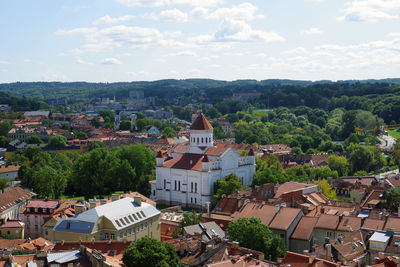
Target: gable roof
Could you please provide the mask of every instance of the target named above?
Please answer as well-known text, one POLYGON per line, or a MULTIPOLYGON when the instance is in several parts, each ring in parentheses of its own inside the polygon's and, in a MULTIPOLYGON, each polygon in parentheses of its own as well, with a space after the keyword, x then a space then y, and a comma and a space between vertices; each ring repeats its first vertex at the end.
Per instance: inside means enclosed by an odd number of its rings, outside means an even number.
POLYGON ((371 218, 366 218, 363 224, 362 228, 373 230, 383 230, 383 229, 385 222, 384 220, 375 219, 371 218))
POLYGON ((325 229, 336 230, 337 227, 339 222, 339 216, 335 215, 321 214, 318 221, 315 226, 315 228, 325 229))
POLYGON ((287 230, 299 214, 300 213, 302 213, 301 209, 295 208, 285 207, 281 207, 279 211, 268 226, 273 229, 283 230, 287 230))
POLYGON ((213 130, 213 128, 209 122, 201 112, 196 119, 195 119, 190 128, 190 130, 213 130))
POLYGON ((310 238, 313 232, 314 227, 318 219, 317 217, 313 217, 303 216, 299 222, 292 235, 291 238, 295 239, 308 240, 306 241, 310 240, 310 238))
POLYGON ((5 211, 21 202, 25 201, 29 199, 36 194, 33 193, 20 187, 16 187, 14 188, 9 190, 2 194, 0 194, 0 212, 1 212, 5 211))
POLYGON ((385 225, 384 230, 386 230, 386 231, 390 228, 394 230, 394 232, 399 233, 400 233, 400 218, 391 216, 390 215, 385 225))
POLYGON ((180 169, 191 170, 202 171, 202 165, 201 163, 203 159, 203 155, 200 154, 186 153, 181 156, 165 161, 163 165, 164 168, 169 168, 180 169))
POLYGON ((360 229, 362 221, 361 218, 357 217, 343 217, 339 224, 337 228, 338 231, 355 231, 360 229))
POLYGON ((311 185, 311 184, 295 182, 291 181, 292 182, 287 182, 279 186, 276 193, 274 197, 275 199, 280 197, 281 195, 285 193, 299 190, 310 187, 316 187, 316 185, 311 185))
POLYGON ((235 221, 243 217, 249 218, 254 217, 261 219, 262 223, 266 225, 270 224, 275 215, 275 206, 265 205, 263 205, 259 203, 255 205, 254 203, 250 202, 244 206, 235 216, 233 220, 235 221))

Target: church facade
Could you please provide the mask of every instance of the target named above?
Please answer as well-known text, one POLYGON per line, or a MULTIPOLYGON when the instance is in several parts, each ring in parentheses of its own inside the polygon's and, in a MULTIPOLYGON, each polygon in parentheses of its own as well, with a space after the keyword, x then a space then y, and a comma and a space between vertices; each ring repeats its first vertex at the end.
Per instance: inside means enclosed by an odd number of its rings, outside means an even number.
POLYGON ((255 156, 253 150, 249 151, 248 156, 241 157, 231 146, 222 144, 214 145, 213 136, 213 129, 211 125, 201 113, 195 120, 190 128, 190 144, 170 152, 167 158, 159 152, 157 156, 156 177, 156 182, 152 184, 151 199, 157 202, 157 204, 176 205, 197 208, 204 208, 207 202, 211 202, 214 192, 214 184, 218 179, 222 179, 232 173, 236 174, 242 181, 243 185, 247 186, 251 185, 255 169, 255 156))

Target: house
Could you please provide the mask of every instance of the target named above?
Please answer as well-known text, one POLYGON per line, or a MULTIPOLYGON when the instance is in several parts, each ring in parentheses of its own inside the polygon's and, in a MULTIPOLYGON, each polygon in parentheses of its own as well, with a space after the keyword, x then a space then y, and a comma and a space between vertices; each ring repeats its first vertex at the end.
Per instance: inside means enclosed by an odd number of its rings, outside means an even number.
POLYGON ((1 225, 0 226, 0 236, 1 238, 12 239, 23 239, 24 237, 24 225, 22 222, 18 221, 8 221, 1 225))
POLYGON ((59 206, 60 205, 59 201, 53 200, 38 200, 30 200, 21 213, 22 219, 25 225, 25 237, 36 238, 43 236, 43 231, 42 226, 44 223, 46 216, 52 215, 59 206))
POLYGON ((314 240, 315 244, 319 246, 324 244, 327 240, 335 239, 338 237, 334 234, 336 234, 336 230, 339 223, 339 219, 340 217, 336 215, 322 214, 321 214, 314 228, 314 240))
POLYGON ((121 240, 134 241, 146 236, 160 240, 160 212, 153 205, 143 202, 140 196, 135 196, 134 199, 127 197, 110 202, 99 206, 96 206, 73 217, 59 220, 53 230, 54 234, 53 240, 60 240, 71 241, 84 240, 88 241, 93 240, 121 240))
POLYGON ((330 246, 326 246, 331 249, 331 254, 334 261, 343 263, 347 265, 354 264, 358 264, 355 266, 363 265, 367 262, 366 255, 366 243, 363 237, 363 234, 358 230, 339 237, 337 240, 330 241, 330 246))
POLYGON ((181 205, 196 208, 204 208, 207 202, 211 202, 212 198, 214 185, 217 180, 222 179, 228 175, 233 173, 242 179, 243 185, 247 186, 251 185, 255 168, 255 158, 254 151, 250 150, 248 156, 240 157, 238 153, 229 146, 221 145, 214 145, 213 136, 213 128, 203 114, 200 114, 193 123, 190 129, 190 142, 184 153, 171 153, 166 160, 160 151, 157 156, 156 177, 156 184, 152 184, 152 193, 151 198, 159 204, 174 205, 181 205))
POLYGON ((48 118, 50 113, 49 111, 43 111, 39 110, 37 111, 30 111, 24 112, 24 117, 33 117, 48 118))
POLYGON ((4 178, 8 180, 9 181, 14 181, 15 179, 18 175, 18 171, 20 167, 19 165, 2 165, 4 166, 0 166, 0 178, 4 178))
POLYGON ((313 217, 303 216, 300 220, 290 238, 290 251, 298 253, 303 253, 305 249, 306 250, 311 251, 313 247, 314 243, 313 233, 314 227, 319 219, 317 217, 313 217))
POLYGON ((278 198, 282 198, 286 200, 286 201, 290 201, 291 195, 293 195, 293 193, 297 192, 298 197, 309 194, 316 193, 318 189, 318 186, 316 185, 304 183, 294 182, 290 181, 292 182, 287 182, 281 185, 279 185, 273 198, 278 199, 278 198))
POLYGON ((23 209, 28 202, 35 194, 32 192, 24 189, 20 187, 16 187, 7 191, 0 195, 0 220, 20 220, 21 218, 20 214, 23 209))
POLYGON ((147 133, 156 135, 160 135, 161 133, 155 126, 149 125, 147 126, 144 127, 144 128, 147 132, 147 133))
POLYGON ((201 223, 184 227, 183 230, 185 236, 193 237, 196 236, 201 237, 204 241, 208 241, 212 240, 214 236, 221 238, 225 238, 225 233, 214 221, 210 221, 212 222, 201 223))

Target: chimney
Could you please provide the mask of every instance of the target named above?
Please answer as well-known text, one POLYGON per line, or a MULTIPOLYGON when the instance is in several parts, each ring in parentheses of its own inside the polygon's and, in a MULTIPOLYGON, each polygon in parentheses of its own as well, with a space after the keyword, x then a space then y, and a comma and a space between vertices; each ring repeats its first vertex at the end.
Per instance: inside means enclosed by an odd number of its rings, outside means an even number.
POLYGON ((107 204, 107 199, 101 199, 100 201, 101 205, 107 204))
POLYGON ((142 198, 139 196, 134 196, 134 202, 139 206, 141 206, 142 202, 142 198))
POLYGON ((210 208, 210 203, 208 200, 206 203, 205 201, 207 212, 207 216, 210 217, 211 217, 210 211, 211 213, 210 208))
POLYGON ((184 254, 184 244, 182 240, 180 240, 180 253, 179 253, 182 258, 184 254))
POLYGON ((164 160, 164 156, 162 152, 160 151, 158 151, 156 158, 156 166, 158 167, 162 167, 165 159, 164 160))
POLYGON ((75 215, 77 215, 85 211, 86 211, 86 209, 85 205, 78 203, 80 204, 76 204, 74 205, 75 215))
POLYGON ((340 214, 339 217, 339 222, 341 222, 344 216, 344 214, 340 214))
POLYGON ((280 205, 278 204, 276 205, 275 206, 275 214, 277 214, 278 213, 280 209, 280 205))
POLYGON ((112 194, 112 196, 111 197, 113 202, 119 200, 120 198, 120 194, 112 194))
POLYGON ((326 251, 326 255, 324 256, 326 256, 326 260, 330 261, 332 257, 331 250, 331 244, 326 244, 325 247, 326 251))
POLYGON ((309 260, 309 264, 312 264, 314 262, 315 258, 315 256, 309 256, 308 259, 309 260))

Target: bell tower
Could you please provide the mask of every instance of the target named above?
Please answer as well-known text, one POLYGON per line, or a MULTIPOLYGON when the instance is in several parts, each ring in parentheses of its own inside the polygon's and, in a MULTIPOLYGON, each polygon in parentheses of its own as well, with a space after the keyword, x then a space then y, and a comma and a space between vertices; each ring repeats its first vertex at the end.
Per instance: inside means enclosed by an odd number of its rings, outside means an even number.
POLYGON ((214 146, 213 142, 213 128, 209 122, 201 112, 190 127, 190 144, 186 152, 191 153, 200 154, 204 154, 207 149, 214 146))

